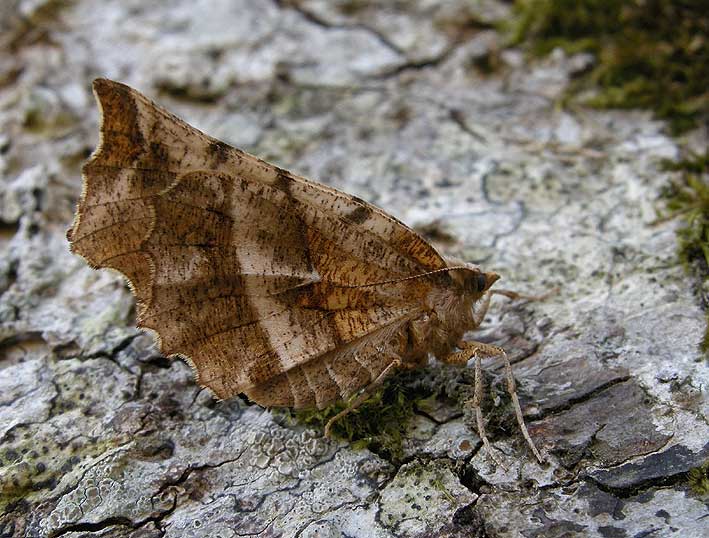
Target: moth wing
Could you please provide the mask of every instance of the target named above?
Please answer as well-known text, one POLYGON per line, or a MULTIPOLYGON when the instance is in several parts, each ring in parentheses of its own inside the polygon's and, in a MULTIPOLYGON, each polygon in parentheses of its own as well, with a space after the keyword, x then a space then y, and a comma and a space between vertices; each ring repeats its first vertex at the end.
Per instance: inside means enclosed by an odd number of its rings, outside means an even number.
POLYGON ((223 399, 245 391, 263 405, 321 406, 360 387, 384 369, 390 360, 383 351, 400 348, 402 326, 421 311, 426 286, 350 288, 359 285, 407 277, 446 267, 444 259, 415 232, 373 205, 333 189, 301 178, 205 135, 159 107, 126 85, 98 78, 93 89, 102 112, 100 145, 83 168, 83 189, 72 228, 67 233, 72 251, 84 257, 93 268, 109 267, 125 274, 137 299, 139 326, 157 332, 163 354, 185 356, 197 370, 198 381, 223 399))

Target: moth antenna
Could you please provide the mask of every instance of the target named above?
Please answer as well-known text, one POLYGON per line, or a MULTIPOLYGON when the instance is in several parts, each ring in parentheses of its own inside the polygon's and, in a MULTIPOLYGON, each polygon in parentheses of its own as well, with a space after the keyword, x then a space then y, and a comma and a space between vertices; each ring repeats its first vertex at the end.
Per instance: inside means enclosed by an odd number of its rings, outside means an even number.
POLYGON ((557 295, 560 291, 560 287, 555 287, 543 294, 539 295, 529 295, 505 289, 499 289, 490 290, 489 293, 503 296, 513 300, 539 301, 543 301, 553 296, 557 295))
POLYGON ((439 273, 462 269, 470 269, 470 267, 464 266, 453 266, 422 273, 403 278, 386 280, 366 284, 348 285, 338 285, 338 287, 351 289, 377 286, 396 283, 413 280, 439 273))

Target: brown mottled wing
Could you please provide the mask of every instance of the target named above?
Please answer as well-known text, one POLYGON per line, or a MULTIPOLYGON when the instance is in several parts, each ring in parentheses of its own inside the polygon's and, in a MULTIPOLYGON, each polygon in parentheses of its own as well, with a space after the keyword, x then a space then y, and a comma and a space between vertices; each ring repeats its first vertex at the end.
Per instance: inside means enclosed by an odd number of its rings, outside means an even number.
POLYGON ((83 169, 84 185, 73 226, 68 233, 72 251, 84 257, 93 267, 117 269, 128 278, 138 303, 139 326, 158 332, 162 353, 187 357, 197 370, 199 382, 224 399, 244 391, 263 405, 322 406, 365 385, 388 364, 382 351, 401 349, 402 327, 420 312, 428 287, 397 284, 353 289, 349 286, 407 277, 447 266, 438 253, 414 232, 378 208, 336 190, 298 177, 209 137, 160 108, 132 88, 104 79, 94 81, 94 91, 102 111, 101 144, 83 169))

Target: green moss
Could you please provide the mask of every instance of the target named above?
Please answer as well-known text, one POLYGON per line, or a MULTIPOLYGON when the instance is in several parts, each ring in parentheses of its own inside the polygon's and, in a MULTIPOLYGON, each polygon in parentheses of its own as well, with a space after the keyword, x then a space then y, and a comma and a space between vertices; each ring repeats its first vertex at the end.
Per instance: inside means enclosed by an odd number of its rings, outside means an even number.
MULTIPOLYGON (((405 373, 391 378, 367 400, 357 408, 334 423, 332 433, 334 437, 348 440, 354 448, 369 448, 393 461, 400 461, 403 455, 402 446, 406 424, 413 415, 417 402, 435 396, 433 390, 418 384, 408 382, 409 375, 405 373)), ((347 407, 347 403, 339 402, 321 410, 313 410, 295 411, 295 418, 302 423, 324 427, 328 420, 347 407)))
POLYGON ((705 463, 698 467, 690 470, 688 474, 688 479, 689 485, 693 493, 703 498, 709 498, 709 459, 705 463))
MULTIPOLYGON (((678 255, 686 270, 705 287, 709 281, 709 149, 702 155, 694 155, 690 158, 679 162, 666 162, 664 168, 683 172, 665 189, 665 194, 670 217, 680 217, 684 223, 678 230, 678 255)), ((709 350, 709 316, 702 347, 705 352, 709 350)))
POLYGON ((571 88, 572 93, 594 86, 599 92, 586 103, 598 107, 651 108, 659 118, 668 120, 674 132, 681 132, 696 126, 709 110, 709 13, 705 0, 688 0, 680 3, 670 0, 637 0, 621 2, 614 0, 517 0, 515 7, 516 15, 506 27, 512 44, 525 44, 534 54, 545 54, 558 46, 571 53, 584 51, 594 53, 596 60, 594 67, 580 77, 571 88))

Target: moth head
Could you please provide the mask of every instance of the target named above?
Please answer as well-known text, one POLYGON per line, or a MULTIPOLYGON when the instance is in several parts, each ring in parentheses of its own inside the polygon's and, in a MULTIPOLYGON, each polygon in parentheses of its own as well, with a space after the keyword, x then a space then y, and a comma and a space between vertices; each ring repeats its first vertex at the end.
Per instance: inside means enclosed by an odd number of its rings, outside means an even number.
POLYGON ((464 287, 465 291, 472 294, 477 294, 481 295, 487 291, 500 277, 498 274, 491 272, 483 272, 477 269, 474 270, 465 275, 464 287))
POLYGON ((476 300, 486 292, 500 277, 497 273, 482 271, 478 268, 474 266, 470 268, 466 267, 451 272, 451 276, 460 286, 464 294, 471 296, 476 300))

